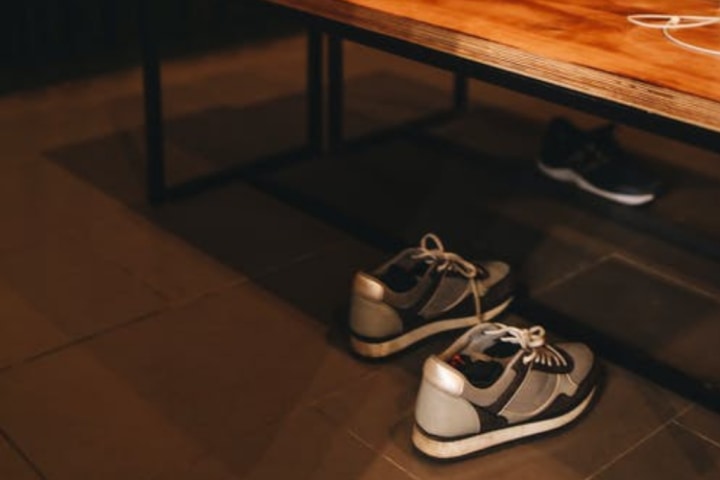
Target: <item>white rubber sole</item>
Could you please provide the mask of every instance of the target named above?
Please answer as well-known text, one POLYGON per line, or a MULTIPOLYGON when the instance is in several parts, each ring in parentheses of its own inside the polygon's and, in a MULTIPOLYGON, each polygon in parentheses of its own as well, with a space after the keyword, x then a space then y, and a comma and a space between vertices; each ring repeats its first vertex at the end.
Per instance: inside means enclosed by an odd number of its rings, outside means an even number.
POLYGON ((592 185, 571 169, 549 167, 538 160, 537 165, 540 171, 555 180, 573 184, 579 188, 598 196, 626 205, 635 206, 649 203, 655 199, 655 194, 635 195, 623 194, 606 191, 592 185))
POLYGON ((501 429, 482 434, 453 441, 442 441, 428 436, 415 425, 412 434, 413 444, 422 452, 431 457, 443 459, 460 457, 487 449, 504 443, 550 431, 561 427, 570 423, 586 410, 595 394, 597 389, 593 389, 583 401, 572 410, 561 416, 536 422, 522 424, 501 429))
MULTIPOLYGON (((430 336, 444 332, 462 328, 473 327, 481 322, 476 315, 471 317, 466 317, 432 322, 396 338, 383 342, 367 342, 359 339, 351 335, 351 346, 354 351, 362 356, 370 358, 380 358, 385 357, 402 350, 419 341, 430 336)), ((484 313, 483 317, 483 321, 489 321, 498 315, 507 308, 514 298, 511 297, 503 303, 484 313)))

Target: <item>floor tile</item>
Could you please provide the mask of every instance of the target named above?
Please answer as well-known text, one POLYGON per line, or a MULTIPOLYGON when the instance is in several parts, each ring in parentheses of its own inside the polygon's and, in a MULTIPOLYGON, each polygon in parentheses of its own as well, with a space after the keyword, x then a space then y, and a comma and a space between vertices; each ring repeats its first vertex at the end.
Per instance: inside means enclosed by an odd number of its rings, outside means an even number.
POLYGON ((84 243, 72 235, 60 235, 44 239, 44 244, 0 255, 0 277, 35 310, 51 322, 56 329, 71 338, 90 334, 156 311, 162 306, 162 298, 146 285, 118 266, 103 260, 92 254, 84 243))
POLYGON ((714 179, 707 176, 692 175, 681 170, 671 170, 668 175, 672 175, 671 185, 668 192, 653 205, 653 210, 663 217, 675 222, 681 226, 703 232, 710 237, 720 241, 720 224, 714 211, 710 208, 720 200, 720 180, 714 179))
MULTIPOLYGON (((249 163, 262 156, 300 147, 305 139, 305 100, 300 94, 284 96, 244 105, 221 104, 210 106, 165 120, 165 167, 167 185, 174 185, 221 169, 249 163)), ((145 205, 145 136, 141 127, 136 127, 48 150, 45 155, 58 165, 125 204, 133 206, 145 205)))
MULTIPOLYGON (((77 143, 68 144, 46 151, 44 155, 54 164, 102 192, 109 197, 128 206, 144 205, 146 201, 146 180, 144 132, 138 128, 118 131, 91 139, 84 139, 77 143)), ((193 176, 208 173, 212 167, 205 159, 187 154, 170 142, 166 142, 165 146, 167 182, 173 182, 193 176)))
POLYGON ((0 330, 0 369, 4 368, 34 356, 42 352, 50 350, 68 341, 69 337, 62 332, 52 321, 40 313, 12 288, 3 281, 0 281, 0 330))
POLYGON ((243 279, 242 275, 222 264, 205 253, 186 244, 183 240, 164 231, 138 215, 130 212, 126 214, 109 216, 91 227, 84 238, 97 256, 117 264, 151 286, 171 302, 177 302, 224 288, 243 279))
MULTIPOLYGON (((326 344, 323 326, 254 286, 244 285, 218 297, 209 296, 183 308, 150 318, 5 372, 0 378, 0 422, 50 478, 157 478, 177 478, 197 472, 195 479, 208 472, 237 474, 241 461, 252 465, 281 428, 276 425, 298 408, 368 375, 375 367, 360 363, 326 344), (257 455, 242 456, 238 453, 254 449, 257 455), (219 467, 230 465, 228 472, 219 467), (54 434, 42 434, 47 428, 54 434)), ((283 456, 295 446, 300 433, 285 438, 280 446, 283 456)), ((332 478, 333 468, 351 468, 331 461, 320 478, 332 478)), ((366 464, 372 453, 364 446, 361 461, 351 462, 354 469, 366 464)), ((348 456, 355 447, 341 447, 337 455, 348 456)), ((273 470, 278 462, 274 459, 261 468, 273 470)), ((305 468, 313 467, 300 457, 294 457, 305 468)), ((322 459, 324 448, 311 451, 322 459)), ((377 466, 379 472, 388 471, 389 465, 377 466)), ((329 430, 322 428, 317 435, 324 435, 329 430)), ((358 443, 348 438, 345 443, 358 443)))
POLYGON ((374 376, 365 379, 345 390, 329 396, 320 403, 319 408, 336 422, 354 432, 377 451, 381 452, 420 478, 475 478, 479 476, 510 479, 521 478, 582 479, 633 445, 654 429, 677 414, 687 404, 683 400, 669 394, 613 366, 609 367, 607 385, 596 406, 580 423, 566 430, 466 459, 450 462, 438 462, 424 457, 415 451, 410 441, 414 403, 419 381, 419 362, 418 371, 414 373, 389 366, 374 376))
POLYGON ((242 275, 255 277, 272 272, 343 238, 343 234, 327 224, 258 190, 239 184, 233 184, 186 199, 172 202, 146 211, 149 220, 169 233, 242 275))
MULTIPOLYGON (((480 258, 501 258, 515 268, 519 284, 531 294, 548 288, 557 283, 590 267, 606 256, 605 250, 570 234, 556 235, 551 232, 543 232, 514 221, 508 218, 498 215, 490 222, 484 224, 480 227, 469 227, 466 231, 471 232, 473 240, 469 251, 484 252, 480 258)), ((459 228, 457 233, 462 234, 459 228)))
POLYGON ((618 259, 610 259, 582 273, 539 296, 540 301, 566 315, 645 351, 657 358, 697 377, 716 382, 719 380, 720 365, 713 354, 715 339, 720 333, 717 320, 720 316, 720 305, 715 300, 656 276, 618 259))
POLYGON ((272 178, 277 182, 318 200, 347 216, 396 237, 402 238, 407 230, 412 228, 425 200, 436 187, 438 173, 433 165, 442 160, 442 156, 409 142, 388 142, 361 152, 306 163, 277 173, 272 178), (414 166, 408 169, 408 162, 414 166))
MULTIPOLYGON (((253 479, 288 478, 337 479, 408 479, 413 478, 362 443, 343 429, 332 424, 321 414, 309 410, 289 417, 260 432, 251 441, 254 448, 259 438, 264 445, 244 478, 253 479)), ((244 445, 250 442, 246 441, 240 444, 240 450, 245 450, 244 445)))
POLYGON ((197 301, 95 339, 85 345, 106 368, 112 371, 170 421, 212 452, 221 452, 222 459, 236 456, 238 440, 286 415, 298 406, 313 404, 316 399, 354 382, 373 371, 374 366, 360 363, 328 342, 325 326, 266 291, 247 282, 221 294, 209 295, 197 301))
POLYGON ((187 469, 179 471, 162 472, 155 476, 152 480, 237 480, 243 477, 239 474, 233 473, 231 466, 224 464, 222 460, 214 457, 209 454, 194 460, 187 469))
MULTIPOLYGON (((114 132, 78 143, 67 144, 44 153, 49 160, 101 191, 106 195, 116 199, 127 206, 145 202, 146 172, 145 140, 141 129, 133 129, 114 132)), ((184 158, 178 158, 174 149, 165 142, 165 151, 168 177, 176 170, 203 171, 202 166, 192 161, 184 162, 184 158)))
POLYGON ((607 480, 637 478, 651 478, 659 480, 682 479, 715 479, 720 477, 720 445, 713 445, 694 435, 690 432, 674 424, 670 424, 605 470, 590 478, 600 480, 607 480))
POLYGON ((531 226, 541 231, 556 232, 562 236, 569 232, 573 232, 573 236, 581 235, 586 238, 587 246, 599 251, 612 252, 635 251, 638 244, 645 238, 642 233, 629 228, 601 214, 597 214, 579 205, 574 204, 571 200, 529 192, 528 194, 515 196, 496 206, 497 212, 517 222, 531 226))
POLYGON ((167 141, 181 151, 208 162, 212 165, 229 166, 250 162, 261 156, 280 152, 287 149, 303 146, 305 141, 306 100, 302 94, 288 94, 279 97, 242 105, 222 104, 170 119, 167 123, 167 141))
POLYGON ((0 251, 20 248, 37 243, 47 236, 60 232, 85 229, 111 211, 121 209, 120 205, 60 168, 46 162, 28 164, 14 169, 4 170, 0 180, 0 216, 3 220, 3 234, 0 240, 0 251))
POLYGON ((12 448, 3 438, 0 438, 0 478, 8 480, 40 480, 41 478, 33 468, 15 451, 12 448))
POLYGON ((676 420, 676 422, 699 435, 706 437, 709 441, 713 442, 717 445, 720 445, 720 413, 699 406, 695 406, 676 420))
POLYGON ((65 350, 3 373, 0 377, 0 423, 6 432, 45 476, 55 480, 87 478, 118 479, 151 479, 163 472, 181 472, 188 469, 193 460, 204 456, 204 450, 168 419, 164 413, 141 397, 127 381, 112 372, 86 352, 76 348, 65 350))
POLYGON ((319 479, 370 479, 383 478, 405 480, 412 478, 386 459, 378 455, 349 433, 331 423, 321 414, 310 409, 300 408, 285 417, 245 436, 237 437, 233 454, 223 458, 217 455, 209 455, 198 460, 187 471, 171 476, 159 475, 156 480, 214 480, 296 478, 319 479))
POLYGON ((358 241, 349 238, 331 245, 271 274, 258 278, 256 282, 272 292, 284 301, 290 303, 311 317, 332 327, 347 320, 346 316, 353 277, 358 270, 372 270, 387 259, 387 254, 358 241))
POLYGON ((670 244, 657 238, 647 237, 638 243, 629 255, 632 260, 642 262, 661 271, 665 274, 678 280, 686 283, 720 298, 720 261, 704 256, 696 251, 670 244))

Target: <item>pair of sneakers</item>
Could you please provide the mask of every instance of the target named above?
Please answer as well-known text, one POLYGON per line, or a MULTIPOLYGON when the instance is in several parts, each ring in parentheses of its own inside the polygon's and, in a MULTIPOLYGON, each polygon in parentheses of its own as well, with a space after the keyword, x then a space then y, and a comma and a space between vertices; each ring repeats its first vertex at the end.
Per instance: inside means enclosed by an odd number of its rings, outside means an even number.
POLYGON ((415 424, 412 436, 413 443, 421 452, 436 458, 460 457, 511 441, 556 429, 571 422, 587 409, 596 391, 598 380, 596 358, 587 346, 577 343, 547 344, 543 327, 519 328, 491 321, 506 309, 513 299, 515 284, 511 268, 502 261, 469 261, 454 253, 446 251, 440 239, 432 234, 426 234, 417 247, 404 250, 374 271, 357 273, 353 284, 350 313, 351 348, 359 355, 372 358, 388 357, 428 337, 451 330, 470 328, 441 354, 430 356, 425 362, 415 410, 415 424))

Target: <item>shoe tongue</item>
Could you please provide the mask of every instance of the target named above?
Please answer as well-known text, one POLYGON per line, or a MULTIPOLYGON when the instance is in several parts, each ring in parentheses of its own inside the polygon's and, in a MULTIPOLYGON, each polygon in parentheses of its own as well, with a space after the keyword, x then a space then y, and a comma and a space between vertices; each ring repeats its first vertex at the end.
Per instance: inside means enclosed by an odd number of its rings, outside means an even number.
POLYGON ((396 262, 389 266, 385 272, 379 278, 393 290, 402 292, 413 288, 428 271, 429 266, 426 262, 418 260, 412 256, 417 252, 411 250, 399 258, 396 262))
POLYGON ((485 388, 493 384, 502 374, 504 370, 504 366, 499 362, 492 359, 475 359, 468 355, 462 354, 457 354, 450 359, 449 364, 458 371, 473 385, 480 388, 485 388))
POLYGON ((485 350, 485 354, 498 359, 510 359, 520 350, 520 346, 514 343, 505 342, 499 341, 491 346, 485 350))

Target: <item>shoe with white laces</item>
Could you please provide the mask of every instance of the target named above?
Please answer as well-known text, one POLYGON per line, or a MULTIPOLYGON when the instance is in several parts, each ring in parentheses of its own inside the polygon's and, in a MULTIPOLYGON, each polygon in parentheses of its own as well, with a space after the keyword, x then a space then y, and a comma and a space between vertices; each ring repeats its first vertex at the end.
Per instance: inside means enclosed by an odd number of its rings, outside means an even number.
POLYGON ((372 273, 359 272, 355 275, 350 305, 350 328, 351 346, 356 353, 365 357, 380 358, 396 353, 425 338, 446 331, 474 326, 497 316, 510 305, 514 292, 514 282, 510 267, 501 261, 471 262, 454 253, 447 252, 439 238, 433 234, 427 234, 422 239, 419 246, 404 250, 372 273))
POLYGON ((415 411, 415 425, 412 436, 413 443, 422 453, 437 458, 454 458, 485 450, 492 447, 559 428, 570 423, 587 410, 597 391, 599 380, 599 368, 594 355, 588 347, 580 343, 560 343, 553 345, 546 343, 542 327, 537 326, 525 329, 494 323, 484 323, 466 332, 443 353, 429 357, 425 363, 415 411))

